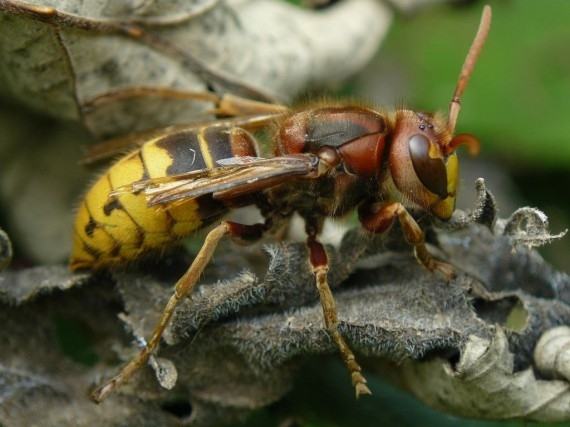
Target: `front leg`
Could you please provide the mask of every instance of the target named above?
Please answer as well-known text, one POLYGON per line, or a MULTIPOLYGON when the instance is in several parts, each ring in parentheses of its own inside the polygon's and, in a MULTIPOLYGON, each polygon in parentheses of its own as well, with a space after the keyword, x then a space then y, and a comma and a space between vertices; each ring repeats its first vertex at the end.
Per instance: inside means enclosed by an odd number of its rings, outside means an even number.
POLYGON ((415 255, 419 262, 430 271, 439 271, 449 282, 455 275, 454 268, 449 264, 436 259, 428 250, 425 244, 425 236, 423 231, 415 220, 401 203, 397 202, 386 202, 382 203, 367 204, 360 207, 359 212, 359 218, 362 225, 366 230, 375 233, 382 233, 388 230, 396 219, 398 219, 407 242, 413 246, 415 255))

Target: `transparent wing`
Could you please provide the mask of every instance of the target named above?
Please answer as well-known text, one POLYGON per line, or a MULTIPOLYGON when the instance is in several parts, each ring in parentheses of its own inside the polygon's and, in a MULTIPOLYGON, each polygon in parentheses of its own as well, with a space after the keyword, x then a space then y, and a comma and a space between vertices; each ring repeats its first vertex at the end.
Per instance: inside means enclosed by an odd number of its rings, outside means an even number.
POLYGON ((247 130, 254 131, 262 128, 278 117, 283 113, 266 113, 233 118, 213 120, 208 120, 186 125, 174 125, 162 128, 138 132, 132 134, 121 136, 105 141, 93 144, 86 149, 86 152, 81 161, 81 164, 89 166, 107 160, 141 146, 148 141, 165 136, 187 131, 193 129, 197 129, 214 125, 218 126, 237 127, 241 127, 247 130))
POLYGON ((116 195, 127 192, 132 193, 145 192, 149 206, 165 205, 199 197, 211 193, 216 199, 229 199, 255 192, 280 184, 291 178, 316 175, 318 163, 318 158, 311 154, 304 154, 269 158, 247 157, 237 157, 225 159, 218 161, 219 167, 195 171, 177 175, 141 180, 115 190, 111 195, 116 195))

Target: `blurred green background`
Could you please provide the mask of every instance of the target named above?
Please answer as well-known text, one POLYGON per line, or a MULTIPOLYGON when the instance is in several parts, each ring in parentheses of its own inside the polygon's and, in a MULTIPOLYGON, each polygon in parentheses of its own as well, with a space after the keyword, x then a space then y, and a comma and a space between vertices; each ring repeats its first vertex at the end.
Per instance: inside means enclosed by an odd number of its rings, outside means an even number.
MULTIPOLYGON (((459 130, 476 131, 483 143, 485 153, 492 155, 504 162, 507 167, 516 169, 567 170, 570 163, 570 120, 568 120, 570 87, 570 3, 566 0, 504 0, 489 2, 493 8, 493 19, 490 34, 464 98, 459 130)), ((417 107, 430 111, 447 107, 458 73, 479 21, 483 2, 477 2, 468 7, 457 8, 441 7, 428 10, 414 17, 397 19, 380 55, 383 61, 392 61, 402 67, 408 79, 406 101, 417 107)))
MULTIPOLYGON (((460 207, 469 208, 473 202, 475 177, 484 177, 490 190, 496 194, 501 217, 508 217, 514 209, 526 205, 538 207, 549 215, 552 233, 558 233, 570 225, 570 0, 499 0, 486 2, 493 7, 493 21, 490 35, 463 99, 457 131, 473 133, 481 140, 482 154, 474 160, 462 152, 462 196, 459 201, 460 207)), ((376 58, 359 75, 340 90, 341 95, 360 98, 385 106, 407 106, 427 111, 446 111, 462 64, 477 27, 484 2, 473 1, 424 9, 416 15, 397 17, 376 58)), ((373 377, 371 383, 375 395, 356 402, 339 361, 317 361, 306 368, 296 387, 286 400, 252 417, 247 426, 357 427, 387 426, 451 426, 470 427, 570 425, 570 423, 540 424, 521 421, 491 422, 460 419, 432 410, 405 393, 373 377), (287 422, 287 414, 294 414, 287 422)), ((570 237, 540 249, 543 255, 559 269, 570 271, 570 237)))

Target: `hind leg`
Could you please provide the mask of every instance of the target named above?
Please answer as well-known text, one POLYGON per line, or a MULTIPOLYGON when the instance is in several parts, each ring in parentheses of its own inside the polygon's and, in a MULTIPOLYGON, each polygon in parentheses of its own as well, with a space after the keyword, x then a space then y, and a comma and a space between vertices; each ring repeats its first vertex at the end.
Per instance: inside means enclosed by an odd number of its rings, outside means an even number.
POLYGON ((146 364, 149 358, 158 346, 164 331, 168 325, 180 301, 191 293, 204 270, 210 261, 220 241, 224 236, 229 235, 245 240, 254 240, 261 237, 266 228, 265 224, 244 225, 228 221, 224 221, 208 233, 202 246, 188 270, 176 283, 174 291, 166 305, 150 339, 142 350, 122 368, 118 374, 103 385, 94 390, 90 397, 98 404, 122 384, 129 380, 138 370, 146 364))

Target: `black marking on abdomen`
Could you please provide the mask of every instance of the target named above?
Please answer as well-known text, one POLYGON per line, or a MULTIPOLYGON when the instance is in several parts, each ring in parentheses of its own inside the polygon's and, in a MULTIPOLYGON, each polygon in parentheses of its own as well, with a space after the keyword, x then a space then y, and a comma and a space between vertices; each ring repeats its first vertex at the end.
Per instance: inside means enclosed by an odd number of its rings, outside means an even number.
POLYGON ((142 150, 138 150, 137 154, 140 162, 142 164, 143 170, 143 176, 142 174, 141 180, 146 180, 150 178, 150 177, 147 166, 144 160, 144 158, 142 154, 142 150))
POLYGON ((168 136, 157 142, 156 147, 166 150, 172 161, 171 165, 167 168, 166 173, 168 176, 180 174, 195 170, 205 169, 207 167, 202 154, 197 136, 194 131, 189 131, 168 136))
MULTIPOLYGON (((133 224, 137 235, 136 243, 136 247, 140 247, 144 240, 144 236, 145 232, 143 228, 137 223, 127 209, 125 208, 117 197, 112 197, 104 204, 103 209, 105 215, 109 216, 114 209, 122 210, 133 224)), ((113 191, 115 188, 111 180, 110 174, 107 174, 106 177, 110 187, 113 191)))
POLYGON ((109 257, 115 258, 120 256, 121 245, 114 245, 109 254, 111 256, 109 257))
POLYGON ((86 252, 95 259, 98 260, 100 257, 100 252, 96 249, 88 244, 84 242, 83 243, 83 250, 86 252))
POLYGON ((85 230, 86 234, 90 237, 92 237, 92 233, 93 233, 95 228, 97 228, 106 234, 113 242, 113 249, 118 248, 116 247, 120 246, 119 242, 107 231, 103 224, 100 223, 95 221, 92 213, 88 203, 84 202, 84 205, 90 218, 89 224, 85 226, 85 230), (91 227, 91 223, 95 224, 92 230, 90 235, 87 229, 87 226, 91 227))
POLYGON ((105 203, 103 207, 103 211, 106 216, 110 216, 114 209, 123 210, 125 210, 124 209, 121 203, 118 198, 114 197, 110 197, 105 203))
POLYGON ((76 236, 80 239, 84 252, 85 252, 91 256, 94 260, 98 260, 101 256, 101 252, 97 249, 92 246, 88 243, 82 238, 81 234, 76 231, 75 232, 76 236))
POLYGON ((93 237, 93 235, 94 231, 97 226, 97 224, 92 217, 90 217, 88 222, 84 227, 85 234, 89 237, 93 237))
POLYGON ((233 157, 231 142, 231 137, 229 128, 216 126, 212 126, 204 129, 204 138, 207 142, 207 146, 211 157, 214 162, 221 159, 225 159, 233 157))

